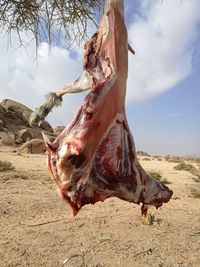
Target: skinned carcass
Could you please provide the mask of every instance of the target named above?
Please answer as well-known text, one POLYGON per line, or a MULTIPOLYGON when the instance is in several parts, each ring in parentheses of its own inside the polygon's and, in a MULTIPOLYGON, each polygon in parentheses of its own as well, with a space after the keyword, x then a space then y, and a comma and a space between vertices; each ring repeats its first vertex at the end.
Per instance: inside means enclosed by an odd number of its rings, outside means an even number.
POLYGON ((170 199, 172 195, 172 191, 161 182, 156 180, 148 175, 137 160, 133 138, 129 129, 125 113, 125 104, 126 86, 128 70, 128 50, 134 52, 127 42, 127 33, 123 15, 123 0, 107 0, 105 5, 104 14, 98 30, 85 45, 84 63, 83 72, 80 78, 74 82, 64 87, 57 92, 49 95, 47 100, 44 105, 31 116, 31 123, 37 122, 43 119, 54 106, 59 105, 63 95, 66 93, 73 93, 91 89, 83 103, 76 114, 73 120, 56 139, 52 144, 45 137, 48 154, 48 165, 50 172, 60 189, 60 194, 70 205, 75 216, 82 206, 99 201, 103 201, 107 198, 114 196, 126 201, 139 204, 142 203, 142 214, 146 215, 148 207, 148 205, 153 205, 157 208, 170 199))

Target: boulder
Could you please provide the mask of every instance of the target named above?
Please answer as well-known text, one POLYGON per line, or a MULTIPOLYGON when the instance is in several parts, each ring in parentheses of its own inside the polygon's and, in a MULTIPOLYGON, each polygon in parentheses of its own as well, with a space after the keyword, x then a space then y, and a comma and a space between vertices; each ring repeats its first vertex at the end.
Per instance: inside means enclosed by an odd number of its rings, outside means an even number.
POLYGON ((46 150, 45 145, 43 140, 39 139, 34 139, 30 140, 23 144, 20 148, 21 153, 38 154, 40 154, 45 152, 46 150))
POLYGON ((34 128, 29 128, 30 134, 31 134, 33 139, 43 139, 42 134, 42 129, 38 127, 32 127, 34 128))
POLYGON ((4 99, 1 103, 1 106, 6 110, 14 111, 17 117, 25 121, 26 122, 28 122, 30 115, 32 112, 33 111, 26 106, 22 104, 12 100, 8 99, 4 99))
POLYGON ((4 109, 1 105, 0 103, 0 114, 4 114, 4 109))
POLYGON ((17 132, 17 139, 19 143, 25 143, 25 142, 30 140, 34 138, 33 137, 29 129, 23 129, 17 132))
POLYGON ((56 126, 58 127, 54 128, 54 132, 57 137, 65 128, 65 126, 56 126))
MULTIPOLYGON (((44 131, 49 137, 51 141, 55 139, 54 131, 50 124, 46 121, 42 122, 39 126, 30 127, 28 123, 29 118, 32 110, 22 104, 12 100, 8 99, 4 99, 0 104, 0 133, 2 133, 0 137, 0 144, 9 145, 20 145, 29 141, 33 139, 41 139, 39 143, 43 142, 42 131, 44 131)), ((31 150, 27 148, 25 149, 31 153, 35 153, 35 147, 31 150)), ((46 150, 43 147, 42 151, 46 150)), ((35 146, 35 142, 34 145, 35 146)))
POLYGON ((4 122, 1 118, 0 120, 0 131, 3 131, 4 129, 4 122))
POLYGON ((0 132, 0 145, 6 145, 11 146, 9 145, 14 145, 14 138, 8 133, 4 131, 0 132))
POLYGON ((6 116, 5 118, 5 112, 3 108, 2 108, 0 104, 0 120, 2 120, 5 124, 5 120, 6 116))
POLYGON ((46 121, 42 121, 40 124, 40 128, 44 129, 45 131, 53 133, 54 131, 51 125, 46 121))

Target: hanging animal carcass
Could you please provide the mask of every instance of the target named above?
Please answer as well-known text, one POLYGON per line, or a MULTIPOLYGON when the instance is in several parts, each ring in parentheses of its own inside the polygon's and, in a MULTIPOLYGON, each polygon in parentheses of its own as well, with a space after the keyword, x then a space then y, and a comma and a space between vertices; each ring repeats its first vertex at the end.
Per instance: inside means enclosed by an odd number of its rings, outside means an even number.
POLYGON ((72 83, 65 86, 56 93, 52 93, 48 96, 46 101, 31 117, 31 122, 42 120, 54 106, 59 105, 63 95, 67 93, 81 92, 85 90, 90 90, 83 103, 76 114, 73 120, 56 139, 52 144, 45 138, 48 152, 48 166, 51 174, 60 189, 60 194, 70 205, 75 216, 84 205, 99 201, 103 201, 107 198, 112 197, 117 197, 123 200, 139 204, 142 203, 141 210, 144 215, 147 213, 148 205, 153 205, 157 208, 170 199, 172 195, 172 191, 165 185, 161 182, 149 176, 144 170, 137 159, 133 138, 128 125, 125 112, 125 105, 126 87, 128 71, 128 50, 134 53, 127 41, 127 32, 124 20, 123 0, 107 0, 105 6, 104 13, 100 24, 99 29, 85 45, 83 72, 79 79, 72 83))

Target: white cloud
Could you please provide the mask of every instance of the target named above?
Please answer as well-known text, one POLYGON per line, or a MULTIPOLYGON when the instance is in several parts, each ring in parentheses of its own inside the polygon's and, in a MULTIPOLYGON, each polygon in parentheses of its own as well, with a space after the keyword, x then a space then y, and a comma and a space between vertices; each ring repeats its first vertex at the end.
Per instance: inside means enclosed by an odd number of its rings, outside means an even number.
POLYGON ((199 37, 199 33, 197 33, 197 25, 200 21, 200 2, 195 0, 185 1, 181 1, 167 0, 162 2, 150 0, 148 1, 142 1, 141 8, 141 14, 136 19, 129 29, 129 39, 136 52, 136 56, 129 55, 129 76, 127 89, 127 100, 128 102, 144 100, 155 96, 166 90, 170 89, 189 75, 192 70, 192 59, 195 43, 199 37))
MULTIPOLYGON (((81 72, 82 68, 82 56, 78 55, 76 60, 70 57, 69 51, 58 47, 52 47, 50 52, 47 43, 41 43, 38 52, 38 60, 36 60, 34 41, 26 49, 23 47, 16 49, 8 48, 7 45, 7 39, 5 38, 1 40, 0 47, 1 54, 0 59, 0 101, 5 98, 9 98, 20 102, 33 109, 42 103, 44 99, 44 95, 52 91, 56 91, 64 85, 77 79, 81 72)), ((64 124, 70 120, 81 101, 81 96, 75 95, 68 97, 68 101, 63 101, 63 108, 57 108, 48 118, 51 122, 55 122, 57 125, 64 124)), ((17 36, 13 36, 12 41, 12 46, 15 48, 18 46, 17 36)), ((27 40, 27 36, 24 35, 23 39, 27 40)))
POLYGON ((168 115, 171 117, 178 117, 182 116, 182 113, 172 113, 168 115))

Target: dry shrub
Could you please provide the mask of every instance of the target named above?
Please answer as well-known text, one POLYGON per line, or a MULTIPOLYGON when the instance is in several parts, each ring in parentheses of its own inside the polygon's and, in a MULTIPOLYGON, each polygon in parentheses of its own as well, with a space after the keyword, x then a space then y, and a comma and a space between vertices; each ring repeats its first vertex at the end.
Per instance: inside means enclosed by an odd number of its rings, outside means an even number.
POLYGON ((171 184, 171 182, 167 180, 167 179, 162 177, 162 175, 160 171, 156 171, 152 170, 153 171, 148 171, 148 174, 152 177, 164 183, 165 184, 171 184))
POLYGON ((174 156, 168 155, 163 158, 168 162, 176 163, 180 163, 183 162, 183 157, 174 156))
POLYGON ((193 180, 198 183, 200 183, 200 177, 193 177, 193 180))
POLYGON ((200 164, 200 157, 185 157, 185 160, 195 163, 200 164))
POLYGON ((184 162, 179 163, 178 165, 174 166, 174 169, 177 170, 182 170, 187 171, 196 176, 200 178, 200 174, 199 170, 198 170, 192 165, 188 163, 187 164, 184 162))
POLYGON ((148 171, 148 174, 152 177, 158 180, 161 180, 162 176, 160 172, 158 171, 157 171, 151 170, 153 171, 148 171))
POLYGON ((172 183, 165 178, 164 177, 161 181, 165 184, 170 184, 172 183))
POLYGON ((174 163, 180 163, 185 161, 189 161, 195 163, 200 164, 200 157, 193 156, 193 157, 182 156, 178 156, 166 155, 164 158, 166 161, 174 163))
POLYGON ((192 188, 191 191, 191 195, 193 198, 197 198, 200 199, 200 190, 199 190, 192 188))
POLYGON ((200 157, 198 157, 193 160, 198 164, 200 164, 200 157))
POLYGON ((154 224, 155 220, 155 215, 151 213, 149 213, 147 219, 149 224, 152 225, 154 224))
POLYGON ((147 152, 141 151, 137 151, 137 155, 140 156, 145 156, 149 157, 150 156, 147 152))
POLYGON ((151 159, 149 158, 143 158, 143 160, 147 161, 151 161, 151 159))
POLYGON ((0 172, 10 170, 14 170, 15 168, 12 164, 11 162, 5 161, 0 160, 0 172))

